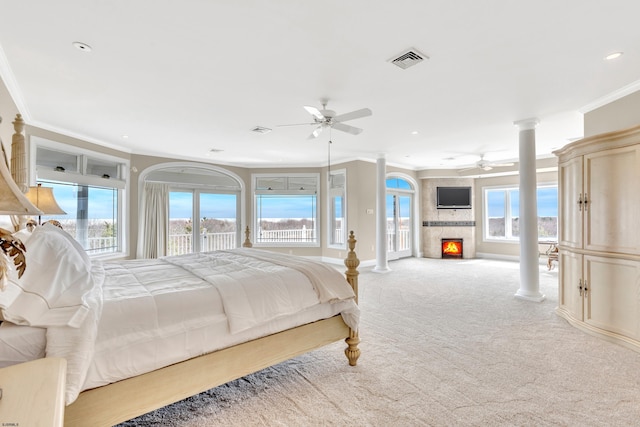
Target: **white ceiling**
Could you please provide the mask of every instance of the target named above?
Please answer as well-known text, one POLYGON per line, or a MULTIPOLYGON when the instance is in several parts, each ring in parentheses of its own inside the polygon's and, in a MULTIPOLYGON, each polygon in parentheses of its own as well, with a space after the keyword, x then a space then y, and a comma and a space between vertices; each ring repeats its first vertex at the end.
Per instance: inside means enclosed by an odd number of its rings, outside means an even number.
POLYGON ((517 159, 518 129, 512 122, 533 117, 541 121, 536 131, 537 153, 542 156, 582 135, 582 113, 616 94, 640 88, 640 3, 636 0, 540 0, 533 2, 506 0, 398 0, 390 1, 216 0, 64 0, 0 0, 0 74, 28 124, 134 153, 156 155, 249 167, 319 166, 327 163, 329 137, 331 132, 331 163, 357 159, 375 160, 383 152, 389 164, 417 170, 470 165, 484 152, 489 160, 517 159), (340 114, 368 106, 374 115, 347 122, 364 130, 359 136, 325 130, 317 140, 306 140, 314 126, 277 127, 284 124, 312 122, 303 105, 321 107, 321 99, 329 99, 328 107, 340 114), (404 71, 388 61, 411 47, 430 58, 404 71), (625 52, 618 60, 606 61, 602 57, 617 50, 625 52), (78 50, 71 43, 80 41, 93 47, 90 52, 78 50), (256 125, 274 129, 262 135, 251 131, 256 125))

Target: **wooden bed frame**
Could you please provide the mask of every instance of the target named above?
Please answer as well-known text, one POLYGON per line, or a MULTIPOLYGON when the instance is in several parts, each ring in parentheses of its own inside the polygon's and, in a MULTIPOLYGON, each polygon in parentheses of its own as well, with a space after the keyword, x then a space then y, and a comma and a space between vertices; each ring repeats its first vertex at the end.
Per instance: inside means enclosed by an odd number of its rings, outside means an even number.
MULTIPOLYGON (((82 392, 77 399, 65 409, 65 426, 111 426, 194 395, 331 343, 344 339, 347 344, 345 352, 351 366, 355 366, 360 355, 358 331, 351 330, 339 316, 333 317, 311 323, 194 358, 141 375, 82 392)), ((357 303, 358 287, 358 259, 355 252, 356 239, 352 230, 348 238, 349 252, 344 262, 347 269, 344 276, 355 292, 357 303)))

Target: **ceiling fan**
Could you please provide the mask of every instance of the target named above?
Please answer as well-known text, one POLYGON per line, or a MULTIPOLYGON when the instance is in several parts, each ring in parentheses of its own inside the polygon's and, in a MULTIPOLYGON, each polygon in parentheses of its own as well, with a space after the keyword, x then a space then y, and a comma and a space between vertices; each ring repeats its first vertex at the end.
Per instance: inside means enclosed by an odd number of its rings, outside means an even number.
POLYGON ((283 126, 315 125, 316 127, 307 139, 315 139, 320 135, 323 129, 327 127, 348 133, 353 135, 357 135, 361 133, 363 129, 343 123, 346 121, 352 120, 373 115, 372 111, 368 108, 359 109, 348 113, 337 115, 335 111, 326 109, 327 101, 324 101, 321 110, 311 106, 304 106, 304 109, 312 116, 314 121, 310 123, 306 123, 287 125, 279 125, 283 126))
POLYGON ((502 163, 486 161, 484 158, 485 154, 481 154, 479 159, 474 166, 465 168, 459 170, 459 172, 463 172, 476 169, 480 169, 484 171, 489 171, 496 167, 506 167, 513 166, 515 163, 502 163))

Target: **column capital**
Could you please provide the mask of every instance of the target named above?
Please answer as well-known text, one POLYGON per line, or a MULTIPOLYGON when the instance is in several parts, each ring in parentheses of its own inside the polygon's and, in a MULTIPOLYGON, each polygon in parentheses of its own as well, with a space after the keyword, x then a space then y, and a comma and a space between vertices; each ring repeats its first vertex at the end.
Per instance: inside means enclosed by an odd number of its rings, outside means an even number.
POLYGON ((519 130, 526 130, 535 129, 535 128, 539 123, 539 119, 535 118, 529 118, 516 121, 513 122, 513 124, 519 127, 519 130))
POLYGON ((386 159, 386 152, 379 152, 377 158, 380 159, 386 159))

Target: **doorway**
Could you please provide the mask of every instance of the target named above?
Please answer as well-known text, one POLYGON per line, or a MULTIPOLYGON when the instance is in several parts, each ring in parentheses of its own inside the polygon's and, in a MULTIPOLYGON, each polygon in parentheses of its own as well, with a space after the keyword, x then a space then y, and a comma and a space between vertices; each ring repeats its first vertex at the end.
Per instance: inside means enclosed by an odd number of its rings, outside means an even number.
POLYGON ((410 182, 400 177, 389 177, 386 181, 386 189, 387 243, 387 256, 388 260, 393 260, 412 256, 413 230, 413 211, 414 195, 415 191, 410 182))

